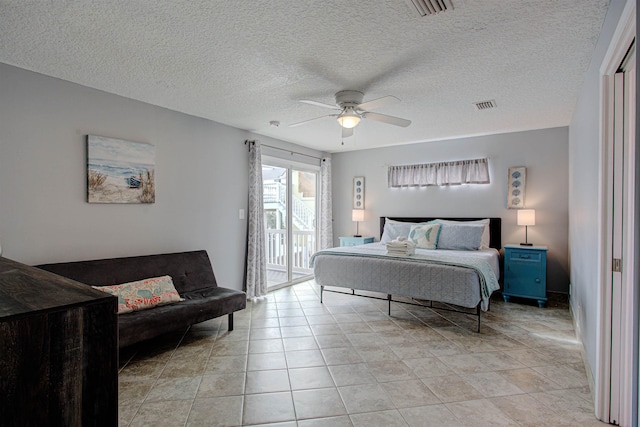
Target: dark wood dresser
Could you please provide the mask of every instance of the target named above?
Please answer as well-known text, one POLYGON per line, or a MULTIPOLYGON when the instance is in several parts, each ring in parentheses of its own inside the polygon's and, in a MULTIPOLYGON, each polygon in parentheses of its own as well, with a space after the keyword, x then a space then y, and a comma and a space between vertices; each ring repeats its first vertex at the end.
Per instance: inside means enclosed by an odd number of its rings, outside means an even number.
POLYGON ((117 298, 82 284, 42 270, 0 257, 0 395, 2 399, 0 406, 0 423, 4 426, 40 426, 49 425, 72 426, 118 426, 118 377, 117 298))

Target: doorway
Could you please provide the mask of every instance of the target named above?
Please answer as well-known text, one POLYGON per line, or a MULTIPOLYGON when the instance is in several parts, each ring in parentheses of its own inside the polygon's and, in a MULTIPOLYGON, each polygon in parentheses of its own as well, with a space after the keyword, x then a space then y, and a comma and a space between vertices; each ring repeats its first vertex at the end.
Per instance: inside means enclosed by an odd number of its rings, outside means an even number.
POLYGON ((309 279, 314 274, 310 264, 311 255, 315 253, 318 239, 316 223, 318 204, 318 177, 319 171, 308 165, 301 165, 286 163, 279 159, 263 158, 263 201, 268 289, 271 290, 309 279))
POLYGON ((604 243, 602 265, 601 332, 599 342, 600 362, 597 368, 596 397, 596 415, 605 422, 623 426, 630 426, 637 422, 638 374, 638 326, 636 321, 638 312, 635 265, 635 158, 636 95, 635 8, 627 8, 626 19, 621 19, 621 25, 603 65, 604 158, 603 217, 604 243))

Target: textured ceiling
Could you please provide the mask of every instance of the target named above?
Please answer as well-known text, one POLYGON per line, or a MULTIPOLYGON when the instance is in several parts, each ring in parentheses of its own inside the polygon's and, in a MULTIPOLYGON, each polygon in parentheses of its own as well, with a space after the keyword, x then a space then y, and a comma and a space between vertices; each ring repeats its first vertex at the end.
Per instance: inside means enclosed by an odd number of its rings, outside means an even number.
POLYGON ((407 0, 350 1, 340 0, 81 0, 0 0, 0 62, 291 142, 329 152, 568 125, 606 13, 609 0, 453 0, 455 10, 421 18, 407 0), (355 135, 342 141, 340 128, 333 117, 293 128, 287 125, 333 112, 297 101, 305 98, 333 105, 335 92, 346 89, 361 90, 366 101, 387 95, 399 97, 403 102, 375 111, 412 120, 406 129, 365 119, 355 128, 355 135), (472 103, 495 99, 496 109, 478 111, 472 103), (273 119, 282 123, 278 128, 269 124, 273 119))

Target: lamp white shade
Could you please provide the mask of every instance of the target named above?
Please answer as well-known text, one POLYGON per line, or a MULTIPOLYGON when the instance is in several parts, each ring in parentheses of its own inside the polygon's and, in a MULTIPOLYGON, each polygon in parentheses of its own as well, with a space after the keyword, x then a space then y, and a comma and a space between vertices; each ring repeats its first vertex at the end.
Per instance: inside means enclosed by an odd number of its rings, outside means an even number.
POLYGON ((517 211, 517 225, 522 226, 530 226, 535 225, 535 210, 531 209, 522 209, 517 211))
POLYGON ((364 210, 360 209, 355 209, 353 210, 352 211, 352 221, 358 222, 364 220, 364 210))

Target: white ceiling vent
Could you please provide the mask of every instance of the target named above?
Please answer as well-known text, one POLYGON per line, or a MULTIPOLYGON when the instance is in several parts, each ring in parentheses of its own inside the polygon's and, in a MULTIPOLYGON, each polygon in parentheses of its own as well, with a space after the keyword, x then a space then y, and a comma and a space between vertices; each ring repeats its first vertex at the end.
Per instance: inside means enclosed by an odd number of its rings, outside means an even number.
POLYGON ((452 0, 406 0, 409 4, 413 6, 422 17, 426 16, 435 15, 439 13, 454 9, 453 5, 452 0))
POLYGON ((478 110, 483 110, 495 108, 497 107, 495 100, 491 100, 487 101, 475 102, 474 104, 478 110))

